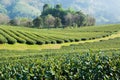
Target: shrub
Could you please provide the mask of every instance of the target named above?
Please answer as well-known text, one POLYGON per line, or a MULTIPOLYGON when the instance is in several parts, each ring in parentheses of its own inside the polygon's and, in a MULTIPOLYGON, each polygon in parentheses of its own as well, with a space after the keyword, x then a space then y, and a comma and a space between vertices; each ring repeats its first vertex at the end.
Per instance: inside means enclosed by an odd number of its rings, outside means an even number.
POLYGON ((31 44, 29 45, 36 44, 36 41, 31 39, 24 35, 18 32, 14 31, 12 31, 13 33, 22 38, 25 40, 26 40, 26 44, 31 44))
POLYGON ((26 40, 25 40, 21 38, 16 38, 18 43, 26 43, 26 40))
POLYGON ((64 42, 67 43, 65 42, 70 42, 70 40, 69 39, 65 39, 64 42))
POLYGON ((14 44, 18 41, 17 40, 11 37, 10 37, 6 40, 8 40, 8 44, 14 44))
POLYGON ((0 44, 7 43, 7 39, 2 35, 0 33, 0 44))
POLYGON ((46 40, 45 43, 46 44, 51 44, 51 41, 46 40))
POLYGON ((35 43, 39 45, 45 44, 45 42, 43 41, 39 41, 39 40, 35 43))
POLYGON ((89 38, 89 40, 92 40, 92 38, 89 38))
POLYGON ((103 36, 103 38, 107 36, 103 35, 102 38, 103 36))
POLYGON ((36 42, 36 41, 30 39, 26 39, 26 44, 32 45, 37 43, 36 42))
POLYGON ((74 42, 76 40, 74 39, 70 39, 69 38, 70 42, 74 42))
POLYGON ((79 39, 75 39, 75 42, 79 42, 80 40, 79 39))
POLYGON ((64 40, 57 40, 55 41, 59 44, 64 43, 64 40))
POLYGON ((0 30, 2 30, 8 34, 12 37, 16 39, 18 43, 26 43, 26 41, 20 37, 19 37, 13 33, 8 30, 7 31, 3 29, 0 30))
POLYGON ((33 33, 23 33, 23 32, 21 33, 27 36, 33 40, 37 41, 36 42, 36 44, 40 45, 45 44, 45 40, 44 40, 37 35, 33 33))
POLYGON ((92 37, 92 39, 97 39, 94 37, 92 37))
POLYGON ((82 54, 78 52, 77 53, 73 52, 69 54, 64 53, 60 54, 50 54, 49 50, 44 51, 48 53, 48 54, 32 55, 28 56, 22 56, 22 61, 21 59, 20 61, 21 57, 17 57, 17 62, 15 56, 14 56, 11 58, 15 60, 12 60, 8 58, 5 61, 3 56, 3 58, 1 58, 0 71, 0 80, 38 80, 119 80, 120 78, 120 71, 119 73, 120 65, 120 54, 116 54, 116 53, 111 56, 100 54, 100 52, 96 53, 86 53, 82 54), (9 62, 7 61, 8 59, 9 61, 9 62))
POLYGON ((84 38, 81 38, 81 41, 86 41, 88 39, 84 38))
POLYGON ((53 40, 52 39, 51 44, 56 44, 56 42, 57 41, 53 40))
POLYGON ((13 44, 17 42, 18 41, 6 33, 4 31, 0 30, 0 33, 7 39, 8 43, 9 44, 13 44))
POLYGON ((97 36, 96 38, 101 38, 101 36, 97 36))

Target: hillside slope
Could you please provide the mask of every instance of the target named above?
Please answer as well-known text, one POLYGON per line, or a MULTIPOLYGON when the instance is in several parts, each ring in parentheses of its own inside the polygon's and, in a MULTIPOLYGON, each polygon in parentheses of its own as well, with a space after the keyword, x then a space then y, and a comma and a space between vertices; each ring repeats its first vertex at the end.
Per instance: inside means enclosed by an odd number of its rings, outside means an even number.
POLYGON ((57 49, 62 47, 63 46, 68 46, 72 44, 76 44, 90 42, 90 43, 93 42, 105 40, 113 39, 117 37, 120 37, 120 31, 119 33, 120 27, 120 25, 108 25, 104 26, 98 26, 78 28, 70 29, 69 28, 63 29, 39 29, 41 30, 37 29, 20 27, 6 26, 0 26, 0 49, 13 49, 17 50, 30 49, 38 49, 36 50, 43 49, 57 49))

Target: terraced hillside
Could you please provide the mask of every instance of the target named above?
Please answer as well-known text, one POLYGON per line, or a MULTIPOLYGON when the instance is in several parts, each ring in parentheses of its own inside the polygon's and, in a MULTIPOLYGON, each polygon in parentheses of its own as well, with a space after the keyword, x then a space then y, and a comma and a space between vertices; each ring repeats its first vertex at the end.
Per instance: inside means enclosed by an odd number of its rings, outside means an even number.
POLYGON ((21 27, 16 28, 11 26, 5 27, 7 26, 0 26, 0 43, 2 44, 6 43, 11 44, 20 43, 25 44, 29 44, 31 45, 36 44, 40 45, 45 44, 57 44, 71 42, 76 42, 88 40, 99 38, 105 37, 110 35, 114 33, 115 32, 116 32, 120 29, 120 25, 115 25, 117 26, 111 25, 110 26, 94 27, 77 28, 75 29, 50 29, 52 30, 46 29, 41 29, 37 30, 39 29, 23 28, 25 27, 19 28, 21 27))

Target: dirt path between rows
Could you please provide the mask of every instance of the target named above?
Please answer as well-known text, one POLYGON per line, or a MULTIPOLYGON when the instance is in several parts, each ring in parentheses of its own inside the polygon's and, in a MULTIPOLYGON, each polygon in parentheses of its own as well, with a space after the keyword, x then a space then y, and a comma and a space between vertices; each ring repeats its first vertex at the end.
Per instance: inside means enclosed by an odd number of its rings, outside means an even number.
POLYGON ((13 45, 5 44, 0 44, 0 49, 11 50, 25 50, 29 49, 32 50, 36 50, 49 49, 59 49, 63 46, 70 46, 72 44, 77 44, 89 42, 97 42, 101 40, 106 40, 113 39, 117 37, 120 37, 120 32, 116 32, 118 33, 113 34, 110 36, 102 38, 100 38, 92 40, 83 41, 77 42, 66 43, 60 44, 54 44, 40 45, 33 45, 19 44, 17 43, 13 45))
POLYGON ((72 44, 77 44, 89 42, 97 42, 102 40, 106 40, 113 39, 119 37, 120 37, 120 32, 118 32, 116 33, 111 35, 107 37, 95 39, 93 40, 89 40, 77 42, 68 43, 60 44, 63 46, 70 46, 72 44))

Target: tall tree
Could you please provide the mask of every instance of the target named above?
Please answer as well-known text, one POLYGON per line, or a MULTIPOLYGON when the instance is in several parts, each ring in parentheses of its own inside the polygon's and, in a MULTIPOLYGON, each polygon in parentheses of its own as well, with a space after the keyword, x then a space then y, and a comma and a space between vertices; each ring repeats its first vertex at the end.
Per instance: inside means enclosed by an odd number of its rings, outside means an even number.
POLYGON ((16 26, 20 25, 20 20, 16 18, 11 20, 10 21, 9 23, 14 26, 16 26))
POLYGON ((33 20, 33 23, 34 27, 38 27, 39 28, 40 27, 41 29, 43 25, 43 21, 41 17, 37 17, 37 18, 33 20))
POLYGON ((54 27, 54 24, 55 20, 54 16, 53 16, 50 14, 45 17, 45 22, 44 20, 46 27, 51 28, 49 27, 54 27))
POLYGON ((43 12, 49 9, 50 7, 50 5, 49 4, 45 4, 43 7, 43 12))
POLYGON ((77 11, 77 12, 70 8, 66 10, 62 8, 63 7, 59 4, 57 4, 54 8, 50 7, 50 5, 49 4, 45 4, 43 7, 43 11, 40 16, 43 20, 44 24, 44 27, 50 27, 48 28, 53 27, 61 26, 62 24, 63 27, 70 26, 77 26, 75 27, 79 26, 80 28, 80 26, 91 25, 95 24, 95 19, 91 17, 86 17, 86 16, 83 12, 79 11, 77 11))
POLYGON ((61 19, 58 17, 55 18, 54 26, 55 28, 60 27, 62 26, 61 19))
POLYGON ((85 26, 91 26, 95 25, 95 21, 96 22, 94 17, 87 15, 86 18, 85 26))
POLYGON ((79 26, 77 27, 84 26, 85 20, 85 15, 80 11, 78 12, 76 12, 74 16, 74 23, 75 23, 79 26))
POLYGON ((7 24, 10 20, 8 16, 4 14, 0 13, 0 24, 7 24))
POLYGON ((61 4, 58 4, 54 7, 59 10, 59 9, 63 9, 62 8, 61 4))
POLYGON ((69 13, 65 16, 65 20, 66 26, 72 26, 73 22, 72 18, 73 20, 73 15, 70 13, 69 13))

